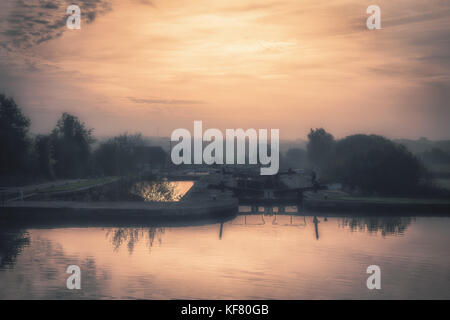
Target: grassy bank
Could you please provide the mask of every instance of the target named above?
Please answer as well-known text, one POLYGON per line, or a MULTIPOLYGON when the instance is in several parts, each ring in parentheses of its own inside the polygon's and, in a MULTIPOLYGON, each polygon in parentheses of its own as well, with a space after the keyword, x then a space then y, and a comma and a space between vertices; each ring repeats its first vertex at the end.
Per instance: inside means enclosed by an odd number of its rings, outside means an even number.
POLYGON ((51 186, 46 188, 40 189, 36 192, 42 193, 57 192, 74 191, 91 187, 104 184, 109 183, 116 181, 121 178, 117 177, 100 177, 102 178, 84 179, 80 179, 75 181, 67 182, 66 184, 62 184, 51 186))

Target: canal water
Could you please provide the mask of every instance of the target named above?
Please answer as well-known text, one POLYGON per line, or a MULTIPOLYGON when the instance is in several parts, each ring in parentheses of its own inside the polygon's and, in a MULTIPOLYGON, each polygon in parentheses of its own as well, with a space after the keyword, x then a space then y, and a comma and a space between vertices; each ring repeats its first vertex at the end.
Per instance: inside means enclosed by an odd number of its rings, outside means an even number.
POLYGON ((153 299, 408 299, 425 298, 450 299, 450 217, 371 217, 354 215, 347 217, 301 216, 290 208, 279 212, 260 210, 252 214, 249 207, 241 207, 242 213, 230 221, 193 226, 105 228, 83 228, 23 229, 1 226, 0 231, 0 299, 22 298, 69 299, 118 299, 138 298, 153 299), (369 265, 378 265, 381 270, 381 290, 369 290, 365 283, 369 276, 366 272, 369 265), (81 270, 81 290, 66 289, 68 265, 78 265, 81 270))

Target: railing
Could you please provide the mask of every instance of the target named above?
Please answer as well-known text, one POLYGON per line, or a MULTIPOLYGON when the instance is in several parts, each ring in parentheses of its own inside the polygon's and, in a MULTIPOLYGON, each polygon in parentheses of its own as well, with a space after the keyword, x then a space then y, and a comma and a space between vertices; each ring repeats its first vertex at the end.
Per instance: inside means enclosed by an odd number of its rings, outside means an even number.
POLYGON ((25 197, 24 194, 23 190, 20 188, 11 188, 7 190, 0 190, 0 196, 1 206, 3 207, 8 203, 6 202, 17 200, 23 201, 25 197))

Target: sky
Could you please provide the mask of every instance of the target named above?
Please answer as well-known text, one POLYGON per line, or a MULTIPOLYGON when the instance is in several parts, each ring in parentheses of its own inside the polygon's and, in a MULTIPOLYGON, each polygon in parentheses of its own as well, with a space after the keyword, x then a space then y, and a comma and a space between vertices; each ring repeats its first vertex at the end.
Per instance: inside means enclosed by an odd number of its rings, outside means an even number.
POLYGON ((450 0, 440 0, 164 0, 1 0, 0 5, 0 91, 14 98, 32 120, 31 132, 42 133, 51 131, 62 112, 69 112, 79 117, 100 136, 138 132, 153 136, 168 136, 177 128, 193 129, 193 120, 203 120, 203 128, 255 128, 280 129, 280 139, 304 139, 311 128, 323 127, 338 138, 355 133, 381 134, 391 138, 417 138, 450 139, 450 0), (80 5, 82 18, 80 31, 66 28, 66 7, 71 4, 80 5), (381 8, 381 30, 368 30, 366 8, 374 3, 381 8))

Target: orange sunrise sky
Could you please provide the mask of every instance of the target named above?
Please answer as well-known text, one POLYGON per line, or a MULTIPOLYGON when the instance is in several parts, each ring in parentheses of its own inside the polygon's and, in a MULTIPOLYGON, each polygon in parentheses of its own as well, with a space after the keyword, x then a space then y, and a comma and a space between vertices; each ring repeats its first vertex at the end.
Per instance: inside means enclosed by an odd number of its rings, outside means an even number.
POLYGON ((323 127, 337 137, 359 132, 381 134, 391 138, 416 138, 424 136, 434 139, 450 138, 450 0, 369 0, 258 0, 90 0, 70 1, 60 0, 38 1, 1 0, 0 8, 0 91, 14 98, 32 120, 32 133, 49 132, 63 111, 67 111, 79 117, 95 130, 94 135, 108 135, 139 131, 146 135, 169 136, 174 129, 183 127, 192 130, 194 120, 202 120, 205 128, 278 128, 282 139, 304 138, 311 127, 323 127), (67 18, 65 11, 70 3, 81 7, 82 21, 80 30, 70 30, 64 25, 67 18), (367 30, 367 7, 373 3, 381 7, 381 30, 367 30))

